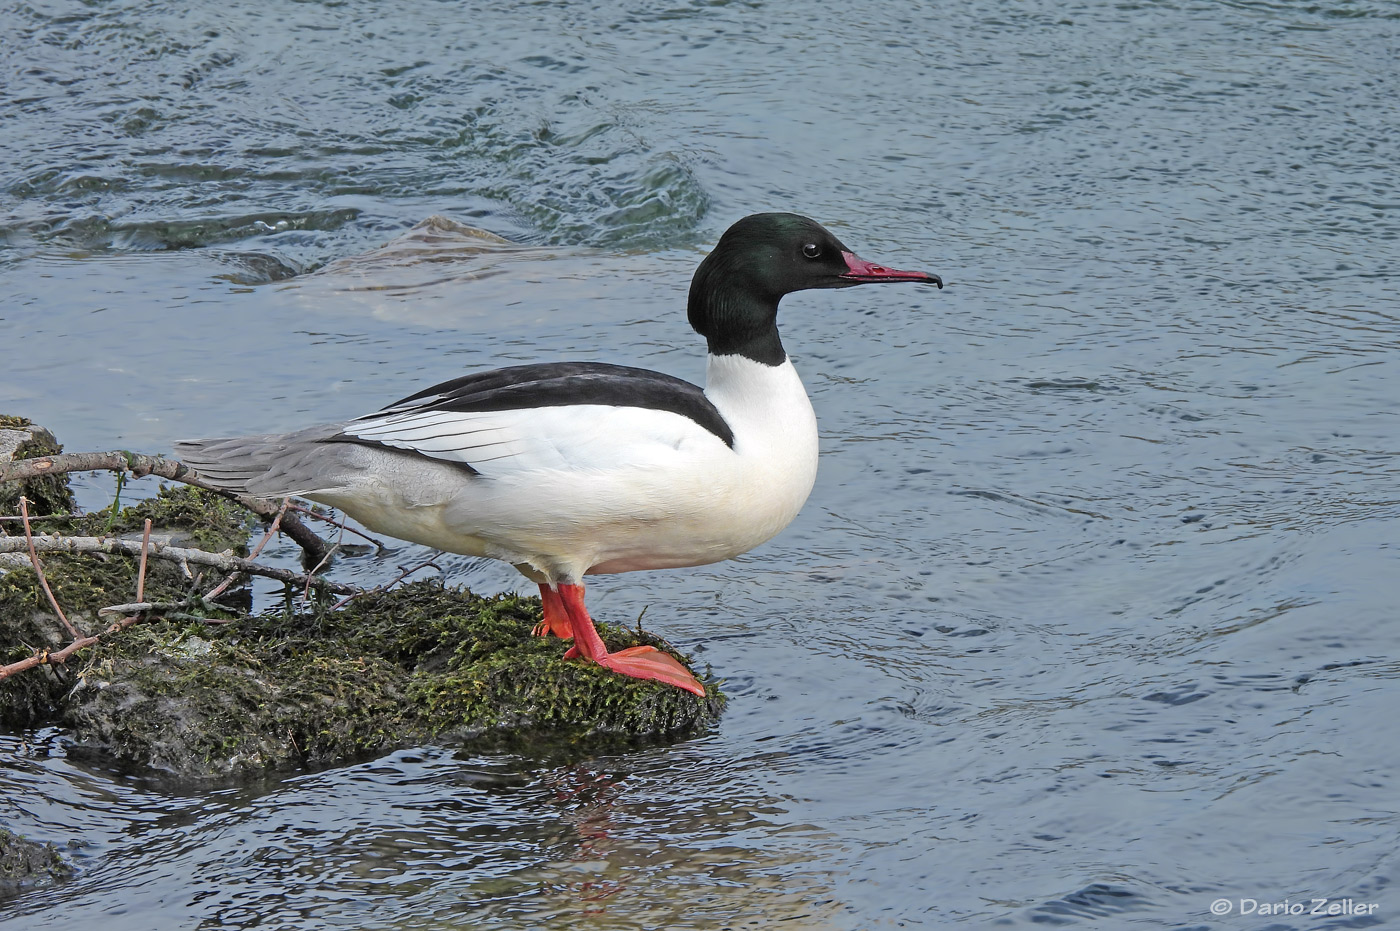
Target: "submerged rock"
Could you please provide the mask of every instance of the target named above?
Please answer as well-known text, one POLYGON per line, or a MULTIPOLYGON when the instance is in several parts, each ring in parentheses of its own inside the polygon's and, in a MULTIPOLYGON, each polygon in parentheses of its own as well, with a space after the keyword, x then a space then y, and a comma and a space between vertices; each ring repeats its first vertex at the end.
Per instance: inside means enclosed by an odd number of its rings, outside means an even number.
POLYGON ((53 844, 35 842, 0 827, 0 900, 31 889, 47 887, 68 879, 74 875, 74 869, 53 844))
MULTIPOLYGON (((622 677, 591 663, 565 659, 561 640, 531 634, 541 618, 538 599, 506 595, 485 597, 430 581, 363 595, 334 611, 327 599, 306 603, 292 591, 279 610, 249 616, 247 591, 221 598, 217 607, 188 607, 111 634, 59 666, 44 665, 0 679, 0 727, 60 726, 75 751, 161 770, 181 778, 237 777, 285 767, 323 766, 430 742, 527 746, 655 741, 692 734, 717 720, 725 699, 712 682, 704 699, 665 684, 622 677)), ((176 536, 177 545, 245 552, 253 515, 219 495, 181 486, 113 514, 110 510, 71 519, 64 532, 75 535, 138 534, 150 516, 157 534, 176 536)), ((44 555, 45 575, 69 618, 84 632, 104 631, 112 621, 99 608, 134 601, 137 559, 120 554, 44 555)), ((0 666, 68 643, 32 568, 14 565, 0 576, 0 666)), ((190 576, 175 562, 149 560, 144 600, 176 603, 212 589, 218 578, 190 576)), ((645 643, 675 652, 654 635, 598 625, 610 651, 645 643)))

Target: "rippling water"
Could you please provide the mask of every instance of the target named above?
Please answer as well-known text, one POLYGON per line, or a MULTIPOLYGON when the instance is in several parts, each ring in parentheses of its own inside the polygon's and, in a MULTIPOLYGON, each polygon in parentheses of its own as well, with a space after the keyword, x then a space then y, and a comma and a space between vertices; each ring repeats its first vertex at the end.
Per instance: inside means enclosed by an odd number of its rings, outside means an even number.
MULTIPOLYGON (((726 676, 732 703, 718 732, 676 746, 590 759, 480 757, 448 747, 220 791, 189 791, 66 757, 50 733, 0 737, 0 825, 78 848, 80 878, 0 905, 0 925, 31 928, 349 927, 846 928, 1074 924, 1168 928, 1331 928, 1397 924, 1399 635, 1400 397, 1400 194, 1400 8, 1389 2, 1001 3, 628 2, 619 4, 55 2, 7 6, 0 35, 0 397, 78 449, 164 450, 180 436, 286 428, 353 415, 474 366, 569 357, 642 364, 700 380, 704 359, 680 312, 693 265, 729 222, 755 209, 790 209, 816 216, 867 257, 940 272, 948 290, 875 289, 794 295, 783 304, 784 338, 812 392, 824 435, 822 471, 809 506, 784 536, 738 561, 696 570, 602 578, 592 586, 599 614, 646 619, 726 676), (484 253, 403 233, 433 213, 486 228, 525 247, 484 253), (1238 914, 1243 900, 1293 902, 1345 897, 1376 908, 1344 919, 1238 914)), ((486 590, 516 585, 509 568, 456 558, 450 576, 486 590)), ((345 564, 344 576, 381 580, 406 558, 345 564)), ((98 476, 83 491, 98 506, 111 486, 98 476)))

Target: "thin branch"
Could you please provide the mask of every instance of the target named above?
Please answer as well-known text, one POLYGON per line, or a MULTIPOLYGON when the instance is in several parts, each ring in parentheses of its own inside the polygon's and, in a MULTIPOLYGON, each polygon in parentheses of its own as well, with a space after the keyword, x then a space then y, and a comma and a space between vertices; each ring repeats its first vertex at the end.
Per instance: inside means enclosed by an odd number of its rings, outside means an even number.
MULTIPOLYGON (((282 501, 239 494, 212 486, 200 478, 197 472, 177 460, 154 457, 119 450, 106 452, 70 453, 4 462, 0 462, 0 482, 23 481, 37 477, 74 472, 102 470, 131 473, 135 477, 154 475, 209 490, 240 504, 264 519, 272 519, 282 509, 282 501)), ((324 541, 294 515, 285 515, 281 521, 281 529, 302 548, 309 562, 318 562, 325 558, 327 547, 324 541)))
POLYGON ((358 536, 372 544, 382 553, 387 549, 386 545, 381 541, 331 516, 301 505, 293 504, 290 509, 306 515, 314 519, 328 523, 343 531, 347 531, 358 536))
MULTIPOLYGON (((254 560, 277 531, 291 503, 291 498, 284 498, 280 509, 262 538, 247 557, 254 560)), ((240 573, 231 573, 226 576, 223 581, 203 597, 207 601, 216 598, 240 578, 240 573)))
MULTIPOLYGON (((188 571, 188 564, 211 567, 227 573, 235 572, 269 578, 286 583, 320 589, 337 594, 352 594, 361 591, 360 587, 264 565, 226 553, 215 554, 200 550, 152 543, 149 548, 150 556, 179 563, 188 571)), ((75 553, 119 553, 139 557, 142 543, 116 538, 77 537, 50 535, 39 535, 32 538, 36 550, 40 552, 75 553)), ((0 554, 19 551, 25 542, 14 538, 0 537, 0 554)))
POLYGON ((139 602, 109 606, 98 609, 98 615, 121 614, 161 613, 189 608, 196 608, 225 610, 220 606, 210 602, 208 598, 203 596, 194 596, 183 601, 173 602, 139 602))
POLYGON ((25 540, 34 571, 58 619, 74 640, 78 640, 84 636, 66 616, 53 593, 45 574, 37 552, 28 513, 28 499, 21 495, 19 503, 24 522, 25 540))
POLYGON ((204 595, 204 599, 211 599, 216 598, 221 595, 236 581, 240 578, 240 574, 235 572, 229 574, 213 589, 204 595))
POLYGON ((178 461, 120 451, 72 453, 32 458, 0 463, 0 481, 23 481, 37 477, 71 472, 104 470, 130 473, 137 478, 153 474, 160 477, 192 484, 200 484, 193 471, 178 461))
POLYGON ((146 575, 147 559, 152 522, 148 517, 144 522, 143 536, 136 590, 136 600, 140 603, 144 598, 144 588, 146 575))
POLYGON ((324 567, 328 566, 332 558, 339 550, 343 541, 344 531, 348 529, 344 524, 339 524, 339 531, 336 541, 327 552, 320 562, 307 571, 308 583, 302 595, 303 601, 310 600, 310 586, 309 579, 314 577, 324 567))
POLYGON ((430 567, 442 571, 435 561, 431 559, 409 568, 400 567, 401 571, 397 577, 375 588, 347 595, 330 607, 332 611, 338 610, 354 599, 363 595, 382 592, 388 590, 408 576, 422 569, 430 567))
POLYGON ((281 505, 264 535, 258 543, 250 553, 248 558, 255 559, 278 530, 291 504, 291 497, 286 497, 282 499, 281 505))
POLYGON ((42 665, 61 665, 75 652, 98 643, 102 637, 125 629, 138 621, 140 615, 134 615, 115 622, 101 634, 79 638, 57 651, 44 649, 27 658, 0 667, 0 681, 19 672, 42 665))
POLYGON ((332 557, 339 549, 338 543, 329 549, 321 561, 310 569, 306 575, 306 581, 303 593, 303 599, 310 600, 311 580, 318 578, 316 574, 323 568, 328 565, 332 557))

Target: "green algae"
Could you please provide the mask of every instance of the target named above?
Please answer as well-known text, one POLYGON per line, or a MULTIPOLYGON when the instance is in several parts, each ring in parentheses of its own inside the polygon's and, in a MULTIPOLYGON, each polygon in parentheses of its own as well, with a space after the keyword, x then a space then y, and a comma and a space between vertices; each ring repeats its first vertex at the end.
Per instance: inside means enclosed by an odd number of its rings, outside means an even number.
POLYGON ((235 502, 214 492, 192 486, 179 485, 171 487, 161 486, 157 495, 120 509, 114 515, 112 506, 87 515, 71 532, 75 535, 90 534, 138 535, 143 531, 145 519, 151 519, 153 527, 167 532, 179 531, 179 545, 197 548, 216 553, 230 551, 241 557, 248 554, 248 534, 257 524, 256 516, 235 502))
MULTIPOLYGON (((100 608, 135 601, 139 559, 123 553, 71 554, 49 553, 41 555, 46 580, 69 620, 84 634, 98 633, 110 625, 112 618, 98 616, 100 608)), ((245 546, 251 515, 223 499, 200 511, 199 505, 216 496, 196 488, 162 489, 156 497, 122 510, 116 522, 117 530, 138 533, 148 515, 174 522, 154 524, 162 533, 172 530, 198 535, 227 549, 245 546)), ((69 642, 32 567, 25 566, 0 574, 0 665, 23 659, 40 649, 57 650, 69 642)), ((75 672, 103 647, 93 647, 64 666, 43 666, 0 680, 0 726, 31 727, 50 722, 59 715, 76 680, 75 672)), ((148 559, 143 595, 147 601, 178 602, 211 589, 217 580, 198 572, 187 575, 177 563, 148 559)), ((101 512, 68 521, 64 531, 79 535, 97 534, 107 525, 107 516, 101 512)), ((236 611, 204 611, 216 620, 237 617, 236 611)), ((226 601, 247 603, 246 591, 226 601)))
POLYGON ((53 844, 35 842, 0 826, 0 900, 31 889, 47 887, 71 878, 75 872, 73 867, 53 844))
MULTIPOLYGON (((327 765, 426 742, 479 742, 494 746, 658 740, 695 732, 716 720, 724 701, 715 689, 703 699, 673 687, 621 677, 590 663, 563 659, 564 643, 531 634, 540 617, 538 599, 504 595, 485 597, 428 580, 361 597, 339 611, 313 610, 248 617, 217 627, 156 621, 133 628, 90 662, 59 721, 80 740, 115 757, 194 777, 229 775, 294 766, 327 765)), ((604 626, 599 629, 611 649, 659 639, 604 626)))
MULTIPOLYGON (((73 750, 189 778, 239 777, 290 767, 330 765, 429 742, 524 749, 566 746, 589 749, 672 739, 700 731, 717 721, 725 700, 713 682, 703 698, 667 685, 619 676, 589 662, 563 659, 565 642, 531 634, 541 618, 539 600, 511 595, 482 596, 427 580, 363 595, 334 611, 326 600, 302 603, 291 592, 282 609, 252 616, 233 610, 191 607, 168 618, 147 620, 110 636, 59 666, 43 666, 0 680, 0 726, 59 725, 70 738, 73 750)), ((205 550, 245 552, 253 515, 219 495, 181 486, 112 514, 111 509, 78 518, 68 532, 138 534, 147 516, 160 531, 185 533, 205 550)), ((137 559, 122 554, 44 555, 45 574, 69 617, 85 632, 102 631, 111 621, 97 609, 134 600, 137 559)), ((18 567, 0 576, 0 663, 22 659, 40 648, 58 649, 66 642, 33 570, 18 567)), ((210 589, 216 578, 187 576, 175 562, 149 560, 144 599, 180 602, 210 589)), ((647 633, 599 624, 599 632, 611 651, 643 643, 674 652, 665 642, 647 633)))

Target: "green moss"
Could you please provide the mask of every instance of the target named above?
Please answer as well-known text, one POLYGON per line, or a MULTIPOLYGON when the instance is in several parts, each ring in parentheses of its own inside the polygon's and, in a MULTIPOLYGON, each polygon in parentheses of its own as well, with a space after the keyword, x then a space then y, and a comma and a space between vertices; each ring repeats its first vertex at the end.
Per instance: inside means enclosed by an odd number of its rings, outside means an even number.
POLYGON ((178 544, 214 552, 232 550, 239 555, 247 555, 248 533, 257 522, 257 517, 228 498, 194 486, 177 485, 173 487, 162 486, 157 495, 126 507, 114 518, 109 507, 85 516, 80 524, 70 532, 77 534, 100 534, 132 535, 142 533, 146 518, 152 521, 153 531, 179 530, 181 538, 178 544))
POLYGON ((0 828, 0 900, 30 889, 51 886, 72 877, 75 871, 53 844, 31 841, 4 828, 0 828))
MULTIPOLYGON (((669 686, 622 677, 585 662, 563 659, 564 643, 530 633, 539 618, 538 600, 505 595, 484 598, 431 581, 355 600, 346 609, 253 617, 214 627, 155 621, 132 628, 90 662, 59 720, 79 737, 113 755, 189 776, 219 775, 298 765, 325 765, 433 740, 506 742, 518 746, 537 741, 583 743, 593 738, 651 740, 696 731, 715 720, 723 704, 717 692, 703 699, 669 686)), ((603 627, 610 649, 659 640, 603 627)))

